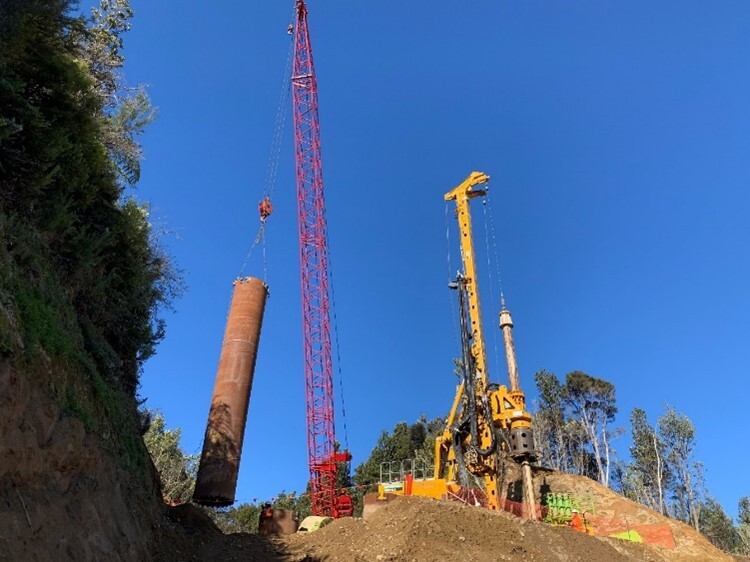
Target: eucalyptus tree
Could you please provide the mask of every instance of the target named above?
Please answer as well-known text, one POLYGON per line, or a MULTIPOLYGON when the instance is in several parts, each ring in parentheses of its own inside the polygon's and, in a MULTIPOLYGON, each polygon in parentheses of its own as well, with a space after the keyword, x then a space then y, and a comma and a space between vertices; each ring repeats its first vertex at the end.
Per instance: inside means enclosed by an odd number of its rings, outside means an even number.
POLYGON ((608 381, 594 377, 580 371, 574 371, 566 374, 564 401, 571 413, 580 424, 592 449, 598 482, 609 487, 611 458, 612 454, 610 444, 612 433, 608 425, 614 421, 617 410, 614 385, 608 381))

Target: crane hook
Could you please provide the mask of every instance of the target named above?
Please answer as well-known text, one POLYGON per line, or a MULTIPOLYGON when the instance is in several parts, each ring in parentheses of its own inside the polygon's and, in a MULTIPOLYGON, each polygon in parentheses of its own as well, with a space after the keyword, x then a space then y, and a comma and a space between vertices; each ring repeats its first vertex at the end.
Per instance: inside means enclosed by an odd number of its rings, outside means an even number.
POLYGON ((265 223, 266 219, 273 213, 273 209, 269 196, 259 202, 258 208, 261 222, 265 223))

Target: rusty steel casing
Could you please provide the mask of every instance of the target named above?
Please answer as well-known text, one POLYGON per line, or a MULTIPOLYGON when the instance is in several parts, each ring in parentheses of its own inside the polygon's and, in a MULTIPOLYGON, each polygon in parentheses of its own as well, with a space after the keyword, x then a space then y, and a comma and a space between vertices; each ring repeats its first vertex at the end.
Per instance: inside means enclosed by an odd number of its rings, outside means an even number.
POLYGON ((234 502, 244 434, 265 305, 268 292, 265 284, 258 278, 236 279, 225 332, 212 400, 193 497, 195 503, 214 506, 228 506, 234 502))

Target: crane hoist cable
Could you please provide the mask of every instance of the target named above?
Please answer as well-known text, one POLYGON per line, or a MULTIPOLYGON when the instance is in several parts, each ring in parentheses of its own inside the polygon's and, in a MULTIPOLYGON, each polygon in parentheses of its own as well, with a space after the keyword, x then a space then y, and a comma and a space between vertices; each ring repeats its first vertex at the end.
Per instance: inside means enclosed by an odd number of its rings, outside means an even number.
MULTIPOLYGON (((329 275, 331 299, 331 309, 334 345, 336 356, 336 360, 341 407, 342 421, 344 436, 344 449, 349 451, 348 436, 348 430, 346 416, 346 411, 344 393, 343 372, 342 372, 338 325, 337 318, 335 293, 333 275, 333 267, 329 248, 328 259, 330 266, 329 275)), ((347 466, 350 477, 351 475, 351 464, 347 466)), ((330 249, 330 242, 328 246, 330 249)))
MULTIPOLYGON (((257 234, 247 254, 238 277, 242 277, 245 269, 253 251, 258 245, 262 246, 263 259, 264 281, 267 281, 267 266, 265 228, 267 220, 273 212, 272 197, 276 186, 279 166, 281 148, 285 130, 291 91, 290 83, 291 77, 291 71, 294 43, 290 40, 276 115, 263 190, 263 197, 258 204, 260 223, 257 234)), ((290 27, 293 27, 294 13, 290 22, 290 27)))
MULTIPOLYGON (((337 376, 339 384, 339 394, 341 406, 341 414, 344 437, 344 450, 349 451, 348 436, 348 429, 346 415, 343 374, 340 347, 334 283, 334 278, 333 274, 334 268, 330 250, 331 246, 327 225, 327 217, 323 216, 323 220, 326 224, 326 252, 329 266, 328 275, 329 283, 330 303, 331 323, 333 330, 333 344, 335 351, 335 360, 337 376)), ((351 464, 347 462, 347 469, 350 477, 351 475, 351 464)))
MULTIPOLYGON (((490 300, 492 307, 496 309, 498 304, 495 300, 494 286, 492 269, 492 258, 494 257, 497 271, 497 275, 501 301, 500 308, 505 308, 504 297, 498 250, 494 230, 494 224, 490 199, 490 187, 488 183, 486 190, 486 194, 482 201, 483 215, 484 219, 485 251, 487 259, 487 268, 489 284, 490 300), (489 236, 491 230, 493 244, 491 253, 489 236)), ((501 373, 501 369, 499 352, 498 331, 492 329, 493 343, 493 347, 496 372, 501 373)))

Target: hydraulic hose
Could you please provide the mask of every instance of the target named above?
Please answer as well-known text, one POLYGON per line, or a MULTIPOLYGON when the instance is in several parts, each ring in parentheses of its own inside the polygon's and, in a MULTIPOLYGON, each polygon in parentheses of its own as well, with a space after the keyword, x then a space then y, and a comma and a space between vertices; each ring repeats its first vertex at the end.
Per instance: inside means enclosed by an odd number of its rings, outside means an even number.
POLYGON ((462 365, 465 394, 468 406, 466 410, 470 427, 471 440, 478 455, 485 457, 494 453, 496 449, 496 438, 491 417, 489 400, 486 392, 482 392, 481 401, 484 415, 489 426, 493 428, 490 432, 491 439, 489 447, 483 449, 478 447, 479 439, 479 432, 477 414, 477 406, 475 388, 475 362, 471 351, 470 334, 467 321, 466 298, 466 290, 463 278, 459 277, 458 282, 461 336, 462 342, 462 365))

